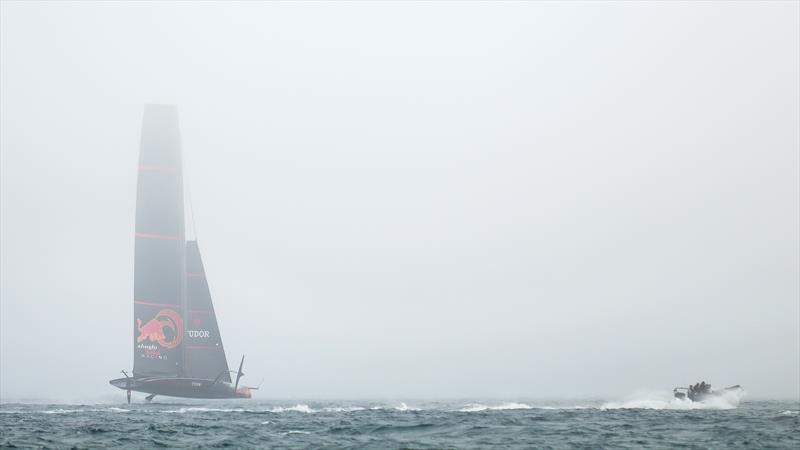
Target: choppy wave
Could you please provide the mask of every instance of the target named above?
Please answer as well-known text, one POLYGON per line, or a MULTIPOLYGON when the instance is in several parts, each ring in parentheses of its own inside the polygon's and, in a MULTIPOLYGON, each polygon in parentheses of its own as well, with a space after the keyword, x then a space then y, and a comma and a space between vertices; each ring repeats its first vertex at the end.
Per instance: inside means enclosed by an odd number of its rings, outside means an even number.
POLYGON ((399 406, 395 406, 394 409, 398 411, 420 411, 420 408, 410 407, 405 403, 401 402, 399 406))
POLYGON ((522 403, 507 402, 499 405, 491 406, 486 405, 478 403, 469 404, 462 408, 457 411, 461 412, 478 412, 490 410, 503 410, 526 409, 533 409, 533 407, 529 405, 522 403))
POLYGON ((362 411, 367 410, 367 408, 359 406, 347 406, 345 407, 329 407, 323 408, 324 413, 325 412, 349 412, 362 411))
MULTIPOLYGON (((702 402, 695 402, 673 398, 670 392, 651 392, 637 394, 625 400, 581 405, 545 405, 514 401, 497 402, 449 403, 431 403, 411 406, 403 401, 398 404, 371 404, 367 403, 357 404, 315 404, 299 403, 292 405, 261 405, 257 408, 185 406, 168 409, 151 404, 124 408, 112 406, 107 407, 59 408, 50 404, 50 408, 34 411, 38 414, 71 414, 96 412, 129 413, 145 408, 152 414, 196 414, 219 413, 276 414, 322 414, 355 413, 365 411, 382 411, 413 412, 434 411, 472 413, 498 411, 529 410, 574 410, 587 409, 608 410, 631 409, 682 410, 721 410, 737 408, 744 392, 729 392, 702 402)), ((32 411, 16 409, 0 409, 1 414, 25 414, 32 411)), ((791 408, 779 414, 786 415, 797 415, 798 411, 791 408)))
POLYGON ((751 443, 753 434, 759 434, 759 445, 768 448, 798 448, 800 437, 796 434, 800 412, 797 401, 749 401, 732 410, 733 403, 709 404, 672 400, 668 391, 658 394, 634 396, 615 403, 598 400, 467 399, 454 401, 337 401, 212 401, 117 404, 5 404, 0 409, 0 447, 114 447, 122 444, 141 448, 215 445, 242 448, 296 447, 301 448, 339 448, 367 445, 377 448, 433 448, 498 447, 517 449, 561 447, 567 441, 573 446, 586 448, 707 447, 741 447, 751 443), (698 421, 705 424, 725 422, 725 426, 698 426, 698 421), (682 430, 665 437, 664 428, 682 430), (132 437, 130 432, 133 423, 138 432, 132 437), (648 412, 629 408, 665 410, 648 412), (609 417, 619 426, 609 426, 609 417), (653 427, 655 422, 665 427, 653 427))
MULTIPOLYGON (((244 408, 219 408, 197 407, 182 407, 177 409, 159 410, 156 412, 176 414, 197 413, 213 413, 217 412, 234 413, 254 413, 259 414, 272 413, 276 414, 285 413, 303 413, 307 414, 324 413, 335 413, 365 411, 369 409, 374 410, 390 409, 400 411, 417 411, 421 409, 409 407, 404 402, 397 406, 375 406, 370 408, 363 406, 352 405, 346 406, 336 406, 313 408, 306 404, 301 403, 291 406, 276 406, 265 408, 256 409, 244 408)), ((129 411, 119 408, 111 408, 108 410, 129 411)), ((53 413, 58 412, 62 411, 53 411, 53 413)))
POLYGON ((299 404, 289 407, 282 407, 280 406, 266 410, 273 413, 293 412, 297 412, 308 413, 308 414, 318 412, 318 411, 311 408, 305 404, 299 404))
MULTIPOLYGON (((76 413, 97 412, 106 412, 121 413, 130 412, 131 410, 122 408, 114 407, 110 407, 106 408, 82 408, 70 409, 58 408, 39 411, 37 412, 44 414, 72 414, 76 413)), ((0 411, 4 413, 13 413, 18 414, 23 413, 27 413, 27 411, 15 411, 0 411)))
POLYGON ((596 409, 596 406, 582 405, 561 405, 557 406, 545 405, 532 405, 524 403, 514 402, 507 402, 494 405, 488 405, 480 403, 474 403, 468 404, 456 411, 461 412, 475 412, 492 411, 515 410, 527 410, 531 409, 542 410, 568 410, 591 409, 596 409))
POLYGON ((313 413, 319 412, 320 411, 311 408, 305 404, 296 404, 298 405, 283 407, 285 406, 279 406, 262 409, 236 408, 218 408, 196 407, 182 407, 178 409, 170 410, 163 410, 158 412, 179 414, 192 413, 224 412, 227 413, 281 413, 290 412, 313 413))
POLYGON ((194 407, 182 407, 176 410, 164 410, 163 413, 175 413, 179 414, 201 412, 245 412, 248 410, 241 408, 216 408, 194 407))
POLYGON ((44 414, 67 414, 71 413, 88 412, 88 410, 84 409, 62 409, 61 408, 57 409, 48 410, 40 411, 44 414))

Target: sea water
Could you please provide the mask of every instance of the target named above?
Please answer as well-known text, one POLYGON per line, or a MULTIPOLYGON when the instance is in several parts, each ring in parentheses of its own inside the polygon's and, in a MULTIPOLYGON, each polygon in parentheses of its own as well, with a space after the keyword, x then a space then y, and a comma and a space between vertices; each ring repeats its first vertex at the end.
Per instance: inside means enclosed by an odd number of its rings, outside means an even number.
POLYGON ((727 398, 704 404, 671 399, 666 394, 619 401, 589 400, 584 401, 482 400, 417 401, 413 400, 383 401, 190 401, 158 398, 149 404, 135 397, 133 403, 71 404, 8 402, 0 404, 0 447, 77 448, 136 448, 181 447, 436 449, 443 448, 676 448, 800 448, 800 401, 756 401, 727 398))

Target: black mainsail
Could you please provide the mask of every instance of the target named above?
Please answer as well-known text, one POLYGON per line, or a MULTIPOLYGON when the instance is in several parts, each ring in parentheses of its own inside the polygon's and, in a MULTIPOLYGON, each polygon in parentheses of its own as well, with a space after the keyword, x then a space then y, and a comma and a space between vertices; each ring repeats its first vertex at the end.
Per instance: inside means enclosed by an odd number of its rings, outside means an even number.
POLYGON ((231 385, 231 378, 197 241, 186 241, 181 148, 177 109, 174 105, 147 105, 144 112, 138 173, 136 212, 134 280, 134 361, 133 376, 111 380, 111 384, 127 391, 129 403, 131 390, 150 393, 148 400, 158 395, 199 398, 250 398, 250 388, 237 385, 242 375, 240 363, 235 385, 231 385))
POLYGON ((183 376, 184 350, 185 265, 184 205, 180 138, 178 124, 177 107, 169 105, 147 105, 144 112, 138 173, 136 212, 134 288, 134 375, 183 376))

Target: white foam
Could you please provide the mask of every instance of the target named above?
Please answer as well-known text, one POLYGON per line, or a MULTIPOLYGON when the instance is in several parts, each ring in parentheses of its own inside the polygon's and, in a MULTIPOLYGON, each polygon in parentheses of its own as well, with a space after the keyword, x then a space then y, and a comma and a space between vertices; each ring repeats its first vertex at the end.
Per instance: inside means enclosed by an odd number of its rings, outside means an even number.
POLYGON ((780 413, 782 415, 800 415, 800 411, 788 410, 786 410, 780 413))
POLYGON ((132 410, 127 409, 114 407, 111 407, 106 410, 113 412, 129 412, 132 410))
POLYGON ((506 402, 496 405, 487 405, 479 403, 473 403, 466 405, 456 411, 463 412, 499 411, 506 410, 527 410, 531 409, 542 410, 566 410, 589 409, 594 408, 590 406, 582 406, 578 405, 574 406, 548 406, 530 405, 525 403, 513 402, 506 402))
POLYGON ((499 405, 491 406, 475 403, 467 405, 463 408, 459 409, 460 412, 477 412, 491 410, 513 410, 528 409, 532 409, 535 407, 522 403, 511 402, 507 402, 499 405))
POLYGON ((325 413, 326 412, 347 412, 362 411, 366 409, 367 408, 356 406, 350 406, 348 407, 328 407, 324 408, 325 413))
POLYGON ((169 413, 176 413, 180 414, 198 412, 244 412, 247 410, 240 408, 236 408, 232 409, 228 408, 216 408, 194 407, 183 407, 176 410, 166 410, 162 412, 169 413))
POLYGON ((84 412, 87 410, 82 409, 68 410, 58 408, 60 409, 49 410, 45 410, 41 412, 44 414, 64 414, 80 412, 84 412))
POLYGON ((318 412, 305 404, 298 404, 291 407, 276 407, 267 411, 275 413, 292 412, 313 413, 318 412))
MULTIPOLYGON (((400 411, 418 411, 421 409, 410 407, 405 403, 401 402, 399 406, 394 407, 395 410, 400 411)), ((379 409, 383 409, 381 408, 376 408, 379 409)))
POLYGON ((700 410, 707 409, 718 410, 735 409, 744 395, 744 391, 726 391, 700 402, 695 402, 688 399, 678 399, 673 397, 670 393, 658 392, 654 392, 621 402, 608 402, 603 404, 599 409, 603 410, 626 409, 648 409, 671 410, 700 410))
POLYGON ((302 434, 304 435, 311 434, 310 432, 301 430, 289 430, 289 431, 281 433, 283 435, 302 434))
POLYGON ((40 411, 40 413, 45 414, 65 414, 87 412, 130 412, 130 410, 121 408, 113 407, 107 408, 92 408, 86 409, 82 408, 78 409, 66 409, 60 408, 48 410, 40 411))
MULTIPOLYGON (((421 411, 421 408, 413 407, 408 406, 405 402, 400 402, 400 404, 396 406, 383 405, 373 406, 367 409, 375 411, 378 410, 384 410, 407 411, 421 411)), ((365 408, 357 407, 353 407, 353 411, 363 410, 367 408, 365 408)))

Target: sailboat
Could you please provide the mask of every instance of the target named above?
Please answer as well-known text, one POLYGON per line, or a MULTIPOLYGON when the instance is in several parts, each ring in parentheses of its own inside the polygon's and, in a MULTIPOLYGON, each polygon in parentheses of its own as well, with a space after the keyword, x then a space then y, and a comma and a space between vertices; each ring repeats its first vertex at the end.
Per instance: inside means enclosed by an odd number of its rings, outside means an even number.
POLYGON ((194 398, 250 398, 253 387, 239 386, 244 360, 243 355, 237 372, 229 370, 197 240, 186 240, 185 226, 181 148, 177 109, 175 105, 146 105, 144 111, 138 171, 135 234, 133 349, 134 359, 132 376, 123 370, 124 377, 110 380, 111 385, 127 391, 127 399, 130 404, 132 391, 148 393, 147 402, 157 395, 194 398), (235 374, 235 383, 230 377, 235 374))

